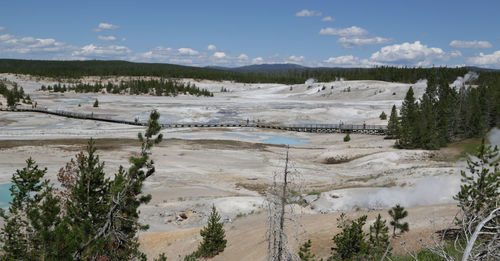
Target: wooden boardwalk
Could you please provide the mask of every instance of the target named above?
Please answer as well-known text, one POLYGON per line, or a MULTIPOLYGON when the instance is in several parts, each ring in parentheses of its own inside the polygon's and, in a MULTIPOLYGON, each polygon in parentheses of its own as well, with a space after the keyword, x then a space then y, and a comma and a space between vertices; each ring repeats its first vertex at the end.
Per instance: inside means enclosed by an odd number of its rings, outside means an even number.
MULTIPOLYGON (((387 129, 387 125, 368 125, 338 124, 301 124, 285 125, 269 124, 257 122, 238 121, 240 122, 212 123, 173 123, 161 124, 163 128, 218 128, 247 127, 283 130, 288 131, 322 133, 354 133, 376 135, 385 135, 387 129)), ((81 113, 58 110, 54 111, 45 109, 33 108, 17 108, 13 109, 4 107, 0 107, 0 111, 15 112, 33 112, 42 113, 64 117, 71 118, 106 122, 139 126, 146 126, 147 122, 134 121, 130 121, 110 118, 91 113, 81 113)))

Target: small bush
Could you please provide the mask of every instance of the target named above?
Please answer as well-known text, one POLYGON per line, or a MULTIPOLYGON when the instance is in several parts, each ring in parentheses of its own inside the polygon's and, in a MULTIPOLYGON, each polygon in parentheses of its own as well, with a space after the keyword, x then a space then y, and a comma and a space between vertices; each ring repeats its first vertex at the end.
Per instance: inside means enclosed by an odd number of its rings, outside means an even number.
POLYGON ((387 115, 384 111, 380 114, 379 118, 382 120, 387 120, 387 115))
POLYGON ((349 142, 351 140, 350 135, 351 134, 347 133, 343 140, 345 141, 343 142, 349 142))

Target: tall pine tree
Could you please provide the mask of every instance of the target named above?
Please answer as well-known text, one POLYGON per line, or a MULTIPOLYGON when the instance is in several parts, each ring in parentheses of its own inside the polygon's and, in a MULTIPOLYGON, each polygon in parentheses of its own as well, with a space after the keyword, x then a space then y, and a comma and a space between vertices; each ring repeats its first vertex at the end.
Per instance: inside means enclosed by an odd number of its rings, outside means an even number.
POLYGON ((401 111, 401 122, 400 137, 397 142, 397 146, 401 148, 415 148, 418 135, 419 128, 418 115, 418 107, 414 95, 413 89, 411 86, 408 91, 402 104, 401 111))
POLYGON ((399 119, 397 110, 396 105, 393 105, 389 119, 387 128, 388 133, 387 137, 392 139, 396 139, 399 138, 400 132, 400 119, 399 119))

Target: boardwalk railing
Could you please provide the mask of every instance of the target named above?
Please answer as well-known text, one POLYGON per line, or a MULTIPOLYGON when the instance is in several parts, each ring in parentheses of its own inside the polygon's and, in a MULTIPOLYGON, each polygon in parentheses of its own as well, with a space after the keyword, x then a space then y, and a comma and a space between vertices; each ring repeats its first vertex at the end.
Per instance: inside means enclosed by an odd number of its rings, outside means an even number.
MULTIPOLYGON (((161 124, 163 128, 211 128, 244 127, 248 127, 274 129, 301 132, 326 133, 358 133, 376 135, 384 135, 387 130, 387 125, 368 125, 364 124, 360 125, 346 124, 294 124, 288 125, 268 124, 260 122, 236 121, 237 122, 215 123, 169 123, 161 124)), ((125 124, 139 126, 146 126, 148 123, 137 121, 131 121, 116 119, 93 113, 81 113, 58 110, 52 110, 36 108, 25 108, 27 107, 14 108, 0 107, 0 111, 19 112, 35 112, 71 118, 108 122, 112 123, 125 124)))

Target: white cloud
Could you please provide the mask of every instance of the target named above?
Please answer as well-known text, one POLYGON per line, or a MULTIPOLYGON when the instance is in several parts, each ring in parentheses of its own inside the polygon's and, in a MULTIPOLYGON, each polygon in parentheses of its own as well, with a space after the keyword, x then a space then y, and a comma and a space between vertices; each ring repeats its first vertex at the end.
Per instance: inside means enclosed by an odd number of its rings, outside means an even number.
POLYGON ((220 58, 219 59, 227 57, 225 56, 227 55, 223 52, 216 52, 212 55, 216 58, 220 58))
POLYGON ((208 44, 207 50, 211 51, 215 51, 216 50, 216 46, 212 44, 210 44, 209 46, 208 44))
POLYGON ((466 60, 469 64, 479 66, 488 66, 496 68, 500 68, 500 51, 496 51, 490 54, 479 53, 479 55, 467 58, 466 60))
POLYGON ((99 40, 106 41, 116 41, 117 39, 116 37, 111 35, 107 36, 105 36, 99 35, 98 38, 99 40))
POLYGON ((124 59, 128 58, 133 53, 130 49, 124 46, 112 45, 101 45, 89 44, 76 51, 71 54, 76 57, 81 59, 100 58, 115 59, 119 58, 120 59, 124 59))
POLYGON ((332 35, 341 37, 336 41, 339 43, 345 48, 353 48, 360 45, 377 44, 386 44, 392 42, 392 39, 385 38, 376 36, 371 36, 368 31, 360 27, 354 26, 346 28, 332 28, 330 27, 321 29, 319 34, 324 35, 332 35))
POLYGON ((362 36, 368 34, 368 33, 369 32, 362 28, 355 26, 350 26, 352 27, 344 28, 332 28, 330 27, 321 29, 319 33, 319 34, 324 35, 331 35, 343 37, 347 37, 362 36))
POLYGON ((133 56, 131 60, 138 61, 158 61, 169 62, 169 59, 176 56, 177 53, 178 55, 178 51, 171 48, 167 48, 159 46, 159 47, 152 48, 150 51, 143 53, 139 53, 133 56))
POLYGON ((434 47, 428 47, 420 43, 420 41, 416 41, 413 43, 406 42, 401 44, 396 44, 383 47, 378 51, 372 54, 370 58, 372 61, 391 64, 400 64, 416 66, 428 66, 437 61, 445 61, 455 57, 461 56, 461 53, 456 51, 447 53, 440 48, 434 47))
POLYGON ((322 13, 317 11, 304 9, 295 14, 295 16, 300 17, 304 17, 317 16, 321 16, 322 14, 322 13))
POLYGON ((192 55, 188 56, 189 52, 184 50, 162 47, 161 46, 152 49, 147 52, 135 54, 131 56, 130 60, 134 61, 149 62, 158 62, 198 66, 216 65, 227 66, 241 66, 250 64, 250 59, 245 53, 238 56, 232 56, 222 52, 215 52, 213 55, 209 50, 197 51, 197 55, 192 55))
POLYGON ((289 56, 288 59, 289 61, 294 62, 300 62, 304 60, 305 58, 305 56, 297 56, 291 55, 293 56, 289 56))
POLYGON ((184 48, 179 48, 178 51, 181 55, 198 55, 199 53, 199 52, 190 48, 188 48, 182 47, 184 48))
POLYGON ((324 62, 337 65, 358 65, 360 60, 358 57, 354 57, 353 55, 345 55, 347 56, 331 57, 324 61, 324 62))
POLYGON ((327 17, 323 17, 322 20, 324 22, 333 22, 336 20, 330 16, 325 16, 327 17))
POLYGON ((378 44, 386 44, 392 42, 392 39, 385 38, 381 37, 365 38, 359 38, 355 37, 355 38, 342 37, 337 40, 337 42, 341 43, 344 48, 352 48, 359 45, 378 44))
POLYGON ((345 55, 347 56, 331 57, 326 60, 324 60, 324 62, 330 65, 342 67, 372 67, 376 65, 381 65, 383 64, 367 59, 361 59, 352 55, 345 55))
POLYGON ((0 54, 8 56, 23 55, 31 55, 28 57, 33 56, 47 58, 60 58, 62 55, 75 49, 75 47, 55 40, 51 38, 44 38, 24 37, 20 38, 10 34, 4 34, 0 36, 0 54))
POLYGON ((262 57, 259 57, 252 59, 252 63, 255 64, 261 64, 265 61, 264 60, 262 57))
POLYGON ((481 49, 492 48, 492 44, 490 42, 486 41, 476 41, 478 40, 472 41, 467 41, 453 40, 449 45, 453 47, 460 48, 470 48, 481 49))
POLYGON ((107 23, 99 23, 98 27, 95 29, 94 30, 95 32, 99 32, 103 30, 114 30, 119 28, 119 26, 107 23))
POLYGON ((0 26, 0 31, 2 31, 6 30, 6 28, 2 26, 0 26))
POLYGON ((248 60, 249 58, 246 54, 242 54, 238 56, 238 59, 241 60, 248 60))

